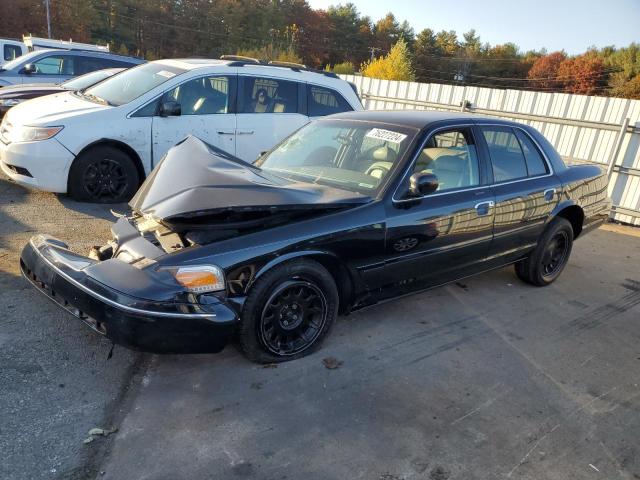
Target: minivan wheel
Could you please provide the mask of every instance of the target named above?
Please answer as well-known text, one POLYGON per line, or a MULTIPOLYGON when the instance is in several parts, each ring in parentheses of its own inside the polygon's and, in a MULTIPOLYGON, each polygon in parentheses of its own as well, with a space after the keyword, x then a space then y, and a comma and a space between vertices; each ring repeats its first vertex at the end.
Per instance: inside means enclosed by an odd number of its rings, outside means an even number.
POLYGON ((69 176, 69 194, 74 200, 97 203, 116 203, 129 201, 135 193, 139 185, 139 176, 136 166, 128 154, 117 148, 107 145, 102 145, 91 148, 79 155, 73 163, 69 176))
POLYGON ((572 250, 573 238, 573 229, 571 223, 564 218, 558 217, 550 224, 542 235, 537 246, 528 258, 515 264, 516 273, 521 280, 537 286, 547 286, 557 279, 568 262, 572 250))
POLYGON ((287 361, 307 355, 318 348, 334 322, 338 311, 338 292, 333 278, 323 266, 312 260, 293 260, 276 267, 257 280, 250 292, 244 305, 239 332, 240 347, 250 360, 260 363, 267 363, 287 361))

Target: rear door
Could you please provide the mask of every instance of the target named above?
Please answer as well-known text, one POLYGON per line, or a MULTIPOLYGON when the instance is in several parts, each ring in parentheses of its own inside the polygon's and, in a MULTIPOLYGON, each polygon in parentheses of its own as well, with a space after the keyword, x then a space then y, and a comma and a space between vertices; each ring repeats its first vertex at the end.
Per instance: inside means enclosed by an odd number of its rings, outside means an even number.
POLYGON ((181 115, 164 117, 157 115, 153 116, 152 129, 152 143, 153 163, 157 164, 165 153, 174 145, 190 134, 235 156, 235 136, 236 120, 235 107, 236 75, 209 75, 190 79, 166 92, 160 101, 174 101, 179 103, 181 107, 181 115))
POLYGON ((540 148, 524 129, 502 125, 478 125, 480 143, 490 159, 493 182, 492 190, 495 196, 495 212, 494 237, 491 248, 491 255, 497 263, 506 263, 520 257, 534 246, 543 230, 547 219, 559 200, 560 184, 556 176, 552 173, 550 165, 540 148))
POLYGON ((309 121, 308 117, 303 113, 305 97, 304 83, 272 77, 265 76, 239 75, 238 111, 236 129, 236 156, 248 162, 253 162, 264 152, 270 149, 286 137, 309 121))

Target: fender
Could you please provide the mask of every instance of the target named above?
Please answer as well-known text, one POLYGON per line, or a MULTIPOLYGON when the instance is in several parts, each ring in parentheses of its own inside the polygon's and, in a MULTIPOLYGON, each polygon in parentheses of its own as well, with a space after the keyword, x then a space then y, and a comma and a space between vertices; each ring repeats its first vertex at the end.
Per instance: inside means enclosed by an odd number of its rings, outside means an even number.
POLYGON ((111 145, 124 151, 130 155, 133 160, 138 172, 141 184, 146 177, 145 167, 143 166, 141 157, 139 153, 129 145, 119 140, 108 138, 101 138, 90 143, 81 148, 72 161, 66 166, 67 172, 69 172, 72 164, 75 159, 87 150, 95 146, 102 145, 111 145))

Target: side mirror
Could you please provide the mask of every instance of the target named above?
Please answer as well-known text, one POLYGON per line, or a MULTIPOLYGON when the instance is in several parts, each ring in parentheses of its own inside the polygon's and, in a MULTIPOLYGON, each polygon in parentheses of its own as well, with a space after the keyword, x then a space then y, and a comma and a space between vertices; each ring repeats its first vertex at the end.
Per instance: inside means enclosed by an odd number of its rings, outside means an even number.
POLYGON ((439 185, 438 179, 436 175, 432 173, 420 172, 415 172, 410 178, 410 187, 409 189, 411 196, 422 196, 427 195, 436 191, 439 185))
POLYGON ((173 101, 165 101, 160 104, 159 112, 159 116, 163 117, 176 116, 181 116, 181 107, 180 103, 173 101))
POLYGON ((21 73, 27 74, 28 75, 36 73, 37 70, 35 65, 30 63, 28 63, 22 68, 21 73))

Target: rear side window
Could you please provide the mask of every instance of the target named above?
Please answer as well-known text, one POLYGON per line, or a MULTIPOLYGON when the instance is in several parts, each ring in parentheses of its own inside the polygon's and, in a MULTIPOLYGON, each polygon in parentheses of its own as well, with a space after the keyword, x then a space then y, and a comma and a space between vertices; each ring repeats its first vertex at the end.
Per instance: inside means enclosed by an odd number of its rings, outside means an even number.
POLYGON ((515 133, 520 143, 526 162, 529 177, 530 176, 538 176, 548 173, 547 167, 538 149, 527 134, 515 128, 515 133))
POLYGON ((11 45, 7 44, 8 45, 4 45, 3 54, 4 61, 10 61, 23 54, 21 50, 20 47, 19 47, 15 45, 11 45))
POLYGON ((502 182, 528 177, 527 168, 524 156, 518 140, 513 130, 509 127, 493 126, 481 128, 489 150, 495 182, 502 182))
POLYGON ((115 66, 109 60, 100 58, 84 57, 76 57, 76 74, 79 75, 115 66))
POLYGON ((308 85, 307 98, 308 103, 307 107, 309 116, 324 116, 347 111, 353 110, 347 101, 337 92, 333 90, 313 85, 308 85))
POLYGON ((270 78, 256 77, 242 77, 244 86, 240 95, 240 113, 298 113, 298 84, 295 82, 270 78))

